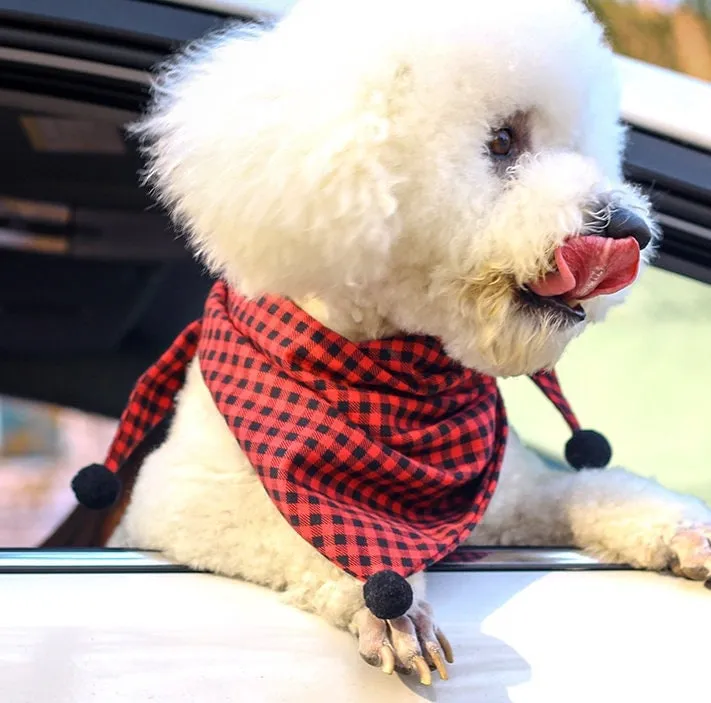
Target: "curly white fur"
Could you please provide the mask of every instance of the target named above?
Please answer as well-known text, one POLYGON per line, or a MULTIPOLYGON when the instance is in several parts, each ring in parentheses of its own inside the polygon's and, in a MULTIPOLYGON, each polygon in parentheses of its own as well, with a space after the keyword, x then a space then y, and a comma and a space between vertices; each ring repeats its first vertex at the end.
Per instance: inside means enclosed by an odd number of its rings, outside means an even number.
POLYGON ((512 311, 512 287, 540 275, 560 241, 582 228, 584 215, 599 194, 615 193, 615 200, 646 214, 647 202, 621 180, 619 157, 625 133, 619 123, 617 81, 612 54, 602 43, 602 32, 576 1, 548 0, 546 10, 525 0, 506 0, 505 5, 449 0, 433 20, 431 6, 421 0, 370 0, 366 2, 303 0, 283 23, 270 31, 231 29, 189 49, 158 79, 154 108, 135 130, 144 138, 149 161, 147 176, 210 268, 250 295, 268 291, 297 299, 317 295, 338 317, 367 318, 374 330, 394 328, 439 335, 455 357, 488 373, 515 375, 555 359, 581 326, 559 335, 512 311), (531 152, 514 165, 515 178, 496 178, 484 146, 491 129, 519 109, 530 112, 531 152))
MULTIPOLYGON (((586 324, 562 328, 516 304, 518 288, 547 270, 552 252, 566 237, 580 233, 591 214, 593 229, 610 214, 597 204, 601 196, 649 217, 646 199, 621 180, 620 155, 624 144, 613 59, 597 24, 576 0, 441 1, 436 7, 421 0, 303 0, 288 18, 270 31, 228 30, 188 50, 158 80, 154 108, 136 128, 149 157, 147 176, 210 268, 247 294, 276 293, 302 301, 309 312, 343 335, 359 340, 398 331, 435 334, 462 363, 493 375, 523 374, 555 363, 567 344, 586 324), (531 148, 501 176, 484 147, 492 129, 521 111, 526 114, 531 148)), ((162 549, 177 561, 281 589, 290 601, 345 627, 363 604, 358 584, 322 558, 281 519, 215 407, 195 365, 179 398, 175 420, 167 441, 146 460, 113 544, 162 549)), ((620 469, 574 473, 550 472, 512 436, 506 452, 499 489, 473 539, 479 543, 577 545, 609 559, 661 570, 673 562, 672 540, 685 526, 711 523, 709 508, 620 469)), ((585 302, 589 321, 599 320, 624 294, 585 302)))

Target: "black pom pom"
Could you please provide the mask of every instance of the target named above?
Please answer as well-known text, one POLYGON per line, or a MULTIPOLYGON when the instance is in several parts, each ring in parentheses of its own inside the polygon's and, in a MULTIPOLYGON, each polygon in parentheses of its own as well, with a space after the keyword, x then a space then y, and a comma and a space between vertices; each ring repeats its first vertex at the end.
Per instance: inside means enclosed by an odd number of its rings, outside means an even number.
POLYGON ((595 468, 603 468, 610 462, 612 455, 612 449, 606 438, 601 434, 593 430, 576 430, 568 441, 565 448, 565 458, 574 469, 595 468))
POLYGON ((93 464, 82 468, 73 478, 71 486, 78 501, 86 507, 95 510, 99 510, 107 508, 114 504, 121 491, 121 482, 117 475, 103 465, 93 464))
POLYGON ((363 591, 366 605, 371 612, 378 618, 388 620, 397 618, 405 614, 413 604, 413 594, 410 584, 401 576, 392 571, 385 570, 375 574, 368 579, 364 585, 363 591))

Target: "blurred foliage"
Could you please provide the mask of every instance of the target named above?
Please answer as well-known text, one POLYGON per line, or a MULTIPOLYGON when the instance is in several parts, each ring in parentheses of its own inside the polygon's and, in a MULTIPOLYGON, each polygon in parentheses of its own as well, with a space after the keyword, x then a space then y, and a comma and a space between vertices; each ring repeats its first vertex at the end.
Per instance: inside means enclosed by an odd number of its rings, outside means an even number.
POLYGON ((0 459, 8 457, 46 456, 53 457, 61 452, 58 421, 58 409, 52 406, 41 405, 12 398, 0 398, 0 459))
POLYGON ((624 55, 693 76, 711 82, 711 0, 688 0, 684 2, 669 0, 588 0, 588 4, 607 28, 608 37, 615 51, 624 55))

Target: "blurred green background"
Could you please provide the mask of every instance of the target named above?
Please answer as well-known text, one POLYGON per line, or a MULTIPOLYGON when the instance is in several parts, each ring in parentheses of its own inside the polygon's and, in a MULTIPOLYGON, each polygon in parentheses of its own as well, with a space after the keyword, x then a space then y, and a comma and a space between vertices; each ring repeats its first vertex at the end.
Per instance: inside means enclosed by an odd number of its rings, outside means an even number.
MULTIPOLYGON (((561 383, 582 425, 602 431, 614 447, 613 463, 650 477, 671 488, 693 493, 711 503, 711 286, 658 269, 649 269, 642 275, 625 304, 612 311, 604 324, 592 326, 569 347, 558 367, 561 383)), ((502 386, 511 422, 528 444, 562 461, 562 451, 570 433, 557 411, 528 378, 505 380, 502 386)))

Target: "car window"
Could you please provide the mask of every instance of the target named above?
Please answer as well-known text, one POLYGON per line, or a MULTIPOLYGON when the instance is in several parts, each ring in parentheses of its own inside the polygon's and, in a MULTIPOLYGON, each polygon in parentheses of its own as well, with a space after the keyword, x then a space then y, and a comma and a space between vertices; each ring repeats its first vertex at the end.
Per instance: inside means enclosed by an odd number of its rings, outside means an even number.
POLYGON ((602 22, 606 25, 610 41, 617 53, 711 82, 711 2, 707 0, 587 0, 590 6, 602 22))
MULTIPOLYGON (((711 416, 711 366, 708 361, 711 344, 711 286, 658 268, 646 271, 631 292, 626 303, 611 312, 604 323, 591 327, 569 347, 558 367, 561 383, 582 425, 604 433, 614 448, 613 464, 623 466, 679 491, 689 492, 711 503, 711 434, 708 429, 711 416)), ((565 465, 562 451, 570 432, 557 412, 528 378, 505 380, 502 385, 511 421, 526 443, 546 456, 565 465)))
MULTIPOLYGON (((711 412, 711 368, 707 362, 711 339, 711 286, 659 269, 651 269, 644 275, 625 306, 612 312, 607 323, 590 329, 570 347, 559 367, 562 384, 584 426, 604 431, 614 447, 613 462, 711 502, 711 433, 706 429, 711 412)), ((114 432, 115 420, 63 408, 0 398, 0 546, 30 546, 40 543, 76 504, 68 485, 77 468, 102 459, 114 432)), ((38 108, 35 94, 18 98, 27 78, 19 71, 3 78, 3 87, 17 89, 1 98, 13 102, 0 110, 7 148, 16 156, 16 168, 6 174, 1 195, 71 203, 91 210, 121 208, 146 220, 151 214, 143 192, 136 188, 135 174, 141 164, 131 151, 119 160, 116 154, 99 152, 92 156, 92 181, 88 185, 78 161, 32 149, 20 129, 28 114, 42 113, 45 122, 34 122, 34 135, 55 112, 43 102, 38 108)), ((588 0, 607 28, 612 45, 618 53, 711 82, 711 0, 588 0)), ((64 372, 52 398, 58 402, 83 402, 104 413, 123 408, 126 387, 154 357, 140 361, 119 347, 115 363, 99 373, 78 355, 75 366, 64 372), (73 378, 81 388, 63 388, 73 378), (115 404, 104 400, 110 395, 119 399, 115 404)), ((502 383, 511 421, 527 443, 554 464, 565 464, 561 453, 569 432, 557 413, 527 378, 502 383)), ((115 111, 133 110, 143 94, 123 72, 120 84, 91 81, 91 99, 111 106, 91 109, 97 120, 116 122, 115 111)), ((164 305, 127 338, 127 344, 163 347, 183 325, 179 320, 169 320, 164 305), (164 343, 152 338, 158 328, 166 330, 164 343)), ((48 385, 34 365, 29 370, 3 358, 4 392, 35 396, 48 385)), ((145 266, 130 276, 145 275, 145 284, 123 308, 112 307, 111 333, 125 328, 115 320, 132 320, 133 309, 141 309, 143 293, 153 291, 153 274, 145 266)), ((116 230, 124 251, 131 231, 143 262, 145 235, 132 227, 106 227, 106 237, 77 238, 80 246, 94 246, 116 230)), ((171 308, 185 309, 186 321, 194 317, 188 306, 201 306, 202 294, 183 283, 165 288, 173 296, 183 291, 179 306, 172 297, 171 308)), ((73 72, 48 84, 61 100, 63 117, 81 74, 73 72)), ((210 26, 215 18, 203 18, 198 25, 176 23, 170 40, 181 40, 210 26)), ((32 266, 43 285, 34 286, 35 295, 44 295, 60 312, 66 308, 47 285, 45 270, 32 266)), ((66 322, 54 327, 52 343, 76 344, 80 338, 66 322)), ((679 193, 668 199, 666 228, 691 212, 679 212, 679 193)), ((654 164, 644 162, 646 185, 665 192, 654 164)), ((140 61, 135 56, 126 65, 143 69, 154 62, 155 54, 143 47, 140 61)), ((155 244, 174 241, 164 233, 163 221, 151 222, 147 229, 156 233, 155 244)), ((680 165, 666 153, 658 167, 663 174, 680 165)), ((694 193, 692 198, 695 210, 709 200, 694 193)), ((115 265, 114 276, 127 276, 122 261, 115 265)), ((162 28, 154 7, 145 16, 162 28)), ((20 341, 22 329, 14 322, 13 343, 20 341)), ((48 330, 48 325, 27 325, 29 331, 48 330)), ((686 240, 674 250, 679 254, 689 250, 686 240)), ((119 288, 102 273, 107 289, 119 288)), ((98 131, 82 132, 84 142, 98 131)), ((644 141, 637 149, 650 156, 644 141)), ((108 57, 115 45, 106 41, 108 57)), ((104 312, 93 320, 109 320, 104 312)), ((106 338, 92 333, 91 341, 106 338)), ((205 1, 203 7, 223 4, 205 1)), ((119 12, 113 19, 126 22, 119 12)), ((50 356, 48 363, 61 363, 50 356)), ((27 290, 27 275, 21 277, 27 290)))
MULTIPOLYGON (((623 306, 612 311, 605 323, 593 326, 571 344, 558 367, 562 385, 582 424, 605 433, 614 448, 613 463, 650 477, 675 490, 689 492, 711 502, 711 435, 708 431, 708 419, 711 415, 711 372, 707 354, 711 344, 711 286, 655 267, 646 271, 623 306)), ((77 468, 102 459, 115 430, 116 420, 53 405, 0 397, 0 547, 37 546, 76 505, 68 485, 77 468)), ((502 387, 510 420, 525 442, 553 465, 564 466, 563 448, 570 432, 558 413, 528 378, 503 380, 502 387)))

